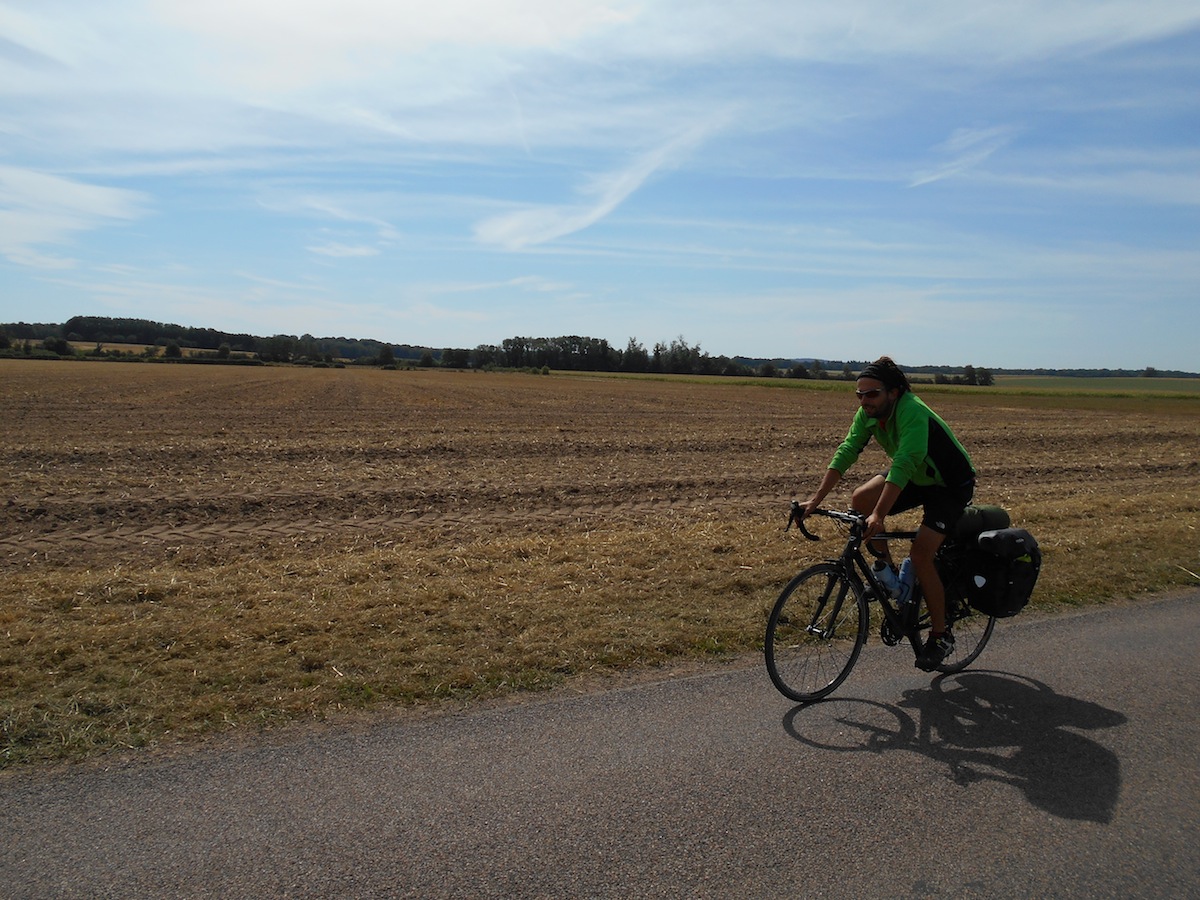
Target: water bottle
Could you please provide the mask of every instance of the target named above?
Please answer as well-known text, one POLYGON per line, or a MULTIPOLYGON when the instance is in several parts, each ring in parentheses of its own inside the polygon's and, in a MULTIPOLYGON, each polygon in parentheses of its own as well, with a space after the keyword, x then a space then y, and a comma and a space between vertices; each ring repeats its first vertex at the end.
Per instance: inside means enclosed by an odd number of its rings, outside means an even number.
POLYGON ((911 558, 905 558, 900 567, 897 579, 898 585, 895 591, 897 606, 902 609, 911 601, 915 575, 911 558))
POLYGON ((881 559, 876 559, 873 565, 873 572, 874 576, 880 583, 888 594, 894 596, 899 586, 899 581, 897 576, 891 565, 881 559))

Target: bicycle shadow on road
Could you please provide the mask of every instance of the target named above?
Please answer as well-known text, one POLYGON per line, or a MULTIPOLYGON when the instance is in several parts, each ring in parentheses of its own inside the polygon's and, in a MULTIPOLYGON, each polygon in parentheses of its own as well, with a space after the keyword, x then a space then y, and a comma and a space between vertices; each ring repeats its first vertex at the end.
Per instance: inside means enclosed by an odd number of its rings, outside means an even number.
POLYGON ((989 779, 1021 788, 1032 804, 1060 818, 1111 823, 1121 787, 1120 761, 1114 752, 1079 732, 1123 726, 1126 716, 1092 702, 1059 695, 1043 682, 1009 673, 978 670, 938 677, 927 687, 907 691, 896 706, 869 700, 837 699, 794 707, 783 719, 784 730, 795 739, 814 748, 848 752, 915 751, 947 767, 954 782, 963 785, 989 779), (814 726, 801 732, 800 721, 814 726))

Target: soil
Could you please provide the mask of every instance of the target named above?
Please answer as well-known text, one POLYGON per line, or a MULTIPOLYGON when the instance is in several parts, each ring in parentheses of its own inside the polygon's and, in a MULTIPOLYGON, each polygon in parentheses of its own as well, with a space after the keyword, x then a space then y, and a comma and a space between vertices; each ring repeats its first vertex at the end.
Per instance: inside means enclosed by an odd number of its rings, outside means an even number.
MULTIPOLYGON (((348 541, 415 528, 557 527, 590 521, 640 521, 696 510, 785 515, 787 499, 812 490, 855 409, 850 389, 825 391, 735 383, 417 370, 234 368, 118 363, 61 363, 0 360, 0 416, 7 438, 0 456, 0 568, 48 562, 80 566, 156 556, 185 546, 210 545, 236 556, 264 542, 313 535, 348 541)), ((1198 479, 1196 419, 1164 410, 1065 408, 1011 397, 1012 405, 973 402, 980 396, 961 391, 929 398, 968 446, 981 473, 979 498, 1018 508, 1102 488, 1130 496, 1198 479)), ((864 476, 886 465, 882 456, 871 450, 856 471, 864 476)))

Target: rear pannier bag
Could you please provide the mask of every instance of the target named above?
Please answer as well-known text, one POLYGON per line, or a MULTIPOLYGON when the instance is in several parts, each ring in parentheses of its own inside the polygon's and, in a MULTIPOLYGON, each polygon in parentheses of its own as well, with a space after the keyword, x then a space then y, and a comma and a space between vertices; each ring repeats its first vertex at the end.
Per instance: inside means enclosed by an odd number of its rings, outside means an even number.
POLYGON ((1015 616, 1026 605, 1032 593, 1040 571, 1041 555, 1036 539, 1025 529, 1003 528, 983 532, 978 536, 975 548, 965 557, 957 573, 957 587, 970 605, 982 614, 998 617, 1015 616))

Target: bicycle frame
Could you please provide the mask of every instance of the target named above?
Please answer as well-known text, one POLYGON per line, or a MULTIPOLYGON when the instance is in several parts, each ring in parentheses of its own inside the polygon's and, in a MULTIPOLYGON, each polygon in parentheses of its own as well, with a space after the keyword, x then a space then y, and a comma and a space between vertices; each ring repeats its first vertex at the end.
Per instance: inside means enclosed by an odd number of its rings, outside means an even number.
MULTIPOLYGON (((816 509, 815 514, 826 516, 849 525, 850 535, 839 557, 827 560, 845 574, 847 580, 831 579, 830 584, 807 629, 811 633, 827 637, 831 636, 817 628, 817 622, 824 617, 834 583, 841 583, 844 587, 838 594, 829 621, 835 621, 845 599, 845 586, 848 582, 862 588, 867 587, 879 604, 881 612, 894 633, 907 638, 916 656, 924 650, 919 627, 920 587, 914 580, 913 593, 904 612, 896 606, 885 586, 877 579, 862 552, 865 519, 855 514, 816 509)), ((799 504, 793 501, 792 515, 787 526, 795 523, 807 539, 815 541, 821 540, 805 528, 799 504)), ((881 532, 874 540, 912 540, 917 536, 915 531, 881 532)))

